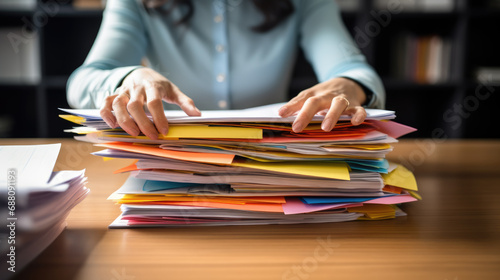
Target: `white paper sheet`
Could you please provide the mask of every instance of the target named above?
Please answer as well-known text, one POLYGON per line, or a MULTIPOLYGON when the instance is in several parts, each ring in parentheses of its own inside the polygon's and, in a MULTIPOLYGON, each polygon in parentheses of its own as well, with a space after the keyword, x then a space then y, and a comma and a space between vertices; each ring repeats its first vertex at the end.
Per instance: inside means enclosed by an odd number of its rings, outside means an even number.
MULTIPOLYGON (((193 117, 187 116, 182 110, 165 111, 165 114, 170 123, 189 123, 212 122, 258 122, 281 123, 292 123, 296 117, 294 116, 283 118, 279 116, 278 111, 285 103, 278 103, 269 105, 239 110, 203 110, 201 117, 193 117)), ((81 116, 87 119, 102 120, 98 109, 67 109, 59 108, 63 111, 75 115, 81 116)), ((367 113, 367 120, 395 119, 395 112, 386 110, 374 109, 366 109, 367 113)), ((322 121, 325 116, 317 115, 313 117, 313 121, 322 121)), ((342 120, 349 120, 351 117, 347 115, 343 115, 339 118, 342 120)))
MULTIPOLYGON (((58 156, 61 145, 60 143, 56 144, 41 145, 7 146, 0 146, 0 186, 5 189, 7 188, 8 180, 8 170, 16 169, 15 180, 15 184, 19 193, 34 191, 41 187, 46 186, 50 178, 58 156)), ((7 192, 2 191, 2 195, 7 192)))

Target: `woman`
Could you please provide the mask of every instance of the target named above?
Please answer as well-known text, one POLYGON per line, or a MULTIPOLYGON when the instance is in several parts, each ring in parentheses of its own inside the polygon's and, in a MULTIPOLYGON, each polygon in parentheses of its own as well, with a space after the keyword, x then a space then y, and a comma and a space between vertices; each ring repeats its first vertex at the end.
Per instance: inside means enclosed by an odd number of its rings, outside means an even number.
POLYGON ((301 132, 317 112, 325 114, 322 129, 330 132, 341 114, 351 114, 354 126, 362 123, 367 116, 363 106, 383 108, 385 94, 381 81, 372 68, 368 66, 343 25, 338 8, 333 0, 114 0, 108 0, 99 34, 84 64, 73 73, 68 82, 68 101, 71 106, 82 108, 100 108, 103 119, 112 127, 120 126, 129 134, 136 136, 141 132, 152 139, 158 139, 158 133, 167 134, 169 121, 164 117, 162 100, 178 106, 190 116, 201 115, 195 104, 204 109, 244 108, 286 101, 286 94, 299 43, 313 67, 320 83, 303 91, 280 109, 279 114, 284 117, 299 113, 291 128, 296 132, 301 132), (148 59, 149 67, 140 66, 144 56, 148 59), (153 122, 148 119, 145 113, 145 106, 152 116, 153 122))

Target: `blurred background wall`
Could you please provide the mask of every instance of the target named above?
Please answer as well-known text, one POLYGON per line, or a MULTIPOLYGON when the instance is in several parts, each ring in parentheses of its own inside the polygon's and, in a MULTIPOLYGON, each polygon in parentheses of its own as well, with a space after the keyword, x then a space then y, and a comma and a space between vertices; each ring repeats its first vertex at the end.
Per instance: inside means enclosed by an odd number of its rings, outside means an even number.
MULTIPOLYGON (((337 0, 342 10, 343 20, 370 64, 377 70, 384 82, 387 92, 386 108, 397 112, 397 121, 418 128, 418 132, 408 135, 413 138, 443 137, 456 138, 500 138, 500 127, 493 117, 500 103, 500 37, 498 31, 500 24, 500 0, 337 0)), ((68 122, 58 118, 58 107, 69 107, 66 101, 66 81, 73 70, 81 65, 92 45, 100 25, 104 0, 0 0, 0 113, 0 137, 72 137, 62 131, 70 126, 68 122)), ((295 68, 293 81, 290 86, 290 97, 316 83, 313 71, 300 52, 295 68)), ((229 5, 243 0, 228 0, 229 5)))

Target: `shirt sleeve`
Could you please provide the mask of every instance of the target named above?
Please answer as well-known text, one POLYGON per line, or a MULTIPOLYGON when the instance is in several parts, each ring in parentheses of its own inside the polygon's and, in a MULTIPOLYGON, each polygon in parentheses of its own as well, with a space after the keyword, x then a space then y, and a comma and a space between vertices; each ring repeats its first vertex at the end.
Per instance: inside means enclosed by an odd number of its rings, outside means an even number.
POLYGON ((105 97, 112 94, 126 76, 132 71, 141 67, 140 63, 145 53, 147 45, 147 41, 145 29, 140 14, 142 7, 138 1, 134 0, 108 0, 103 16, 103 20, 99 32, 91 50, 83 65, 74 71, 70 77, 67 84, 67 99, 70 106, 76 108, 100 108, 105 97))
POLYGON ((367 106, 373 108, 384 108, 385 104, 385 91, 381 80, 372 67, 368 65, 365 58, 357 47, 354 41, 343 24, 337 4, 332 0, 318 0, 312 1, 301 0, 299 9, 297 9, 300 14, 300 43, 308 60, 312 64, 319 81, 323 82, 336 77, 345 77, 356 81, 364 86, 373 93, 373 97, 367 106))

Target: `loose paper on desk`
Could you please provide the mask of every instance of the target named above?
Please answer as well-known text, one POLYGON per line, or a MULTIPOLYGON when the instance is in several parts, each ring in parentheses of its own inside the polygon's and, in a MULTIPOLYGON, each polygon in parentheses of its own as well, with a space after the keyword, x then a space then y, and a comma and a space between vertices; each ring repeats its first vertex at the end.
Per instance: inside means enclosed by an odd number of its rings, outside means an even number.
MULTIPOLYGON (((15 191, 19 194, 28 193, 32 191, 41 190, 46 186, 50 178, 58 156, 62 144, 48 144, 50 145, 10 146, 0 146, 0 186, 7 188, 9 180, 7 176, 9 170, 15 171, 15 183, 19 188, 15 191)), ((7 194, 6 190, 0 196, 7 194)))

